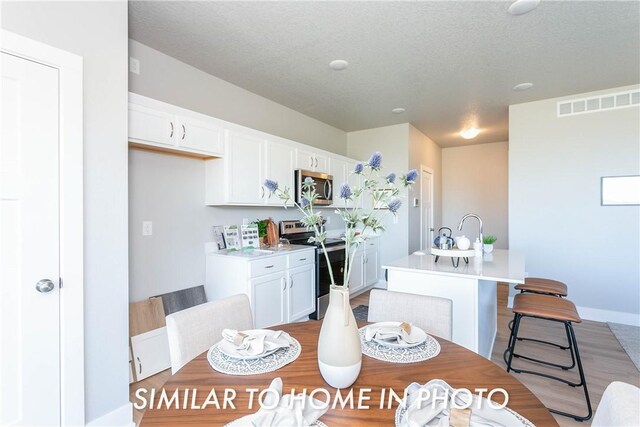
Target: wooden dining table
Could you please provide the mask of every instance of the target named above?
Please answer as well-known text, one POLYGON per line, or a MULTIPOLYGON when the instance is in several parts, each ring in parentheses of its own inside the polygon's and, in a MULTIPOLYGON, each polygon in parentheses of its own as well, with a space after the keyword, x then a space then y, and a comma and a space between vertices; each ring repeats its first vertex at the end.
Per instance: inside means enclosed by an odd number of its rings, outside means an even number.
MULTIPOLYGON (((216 371, 209 364, 206 351, 189 362, 165 383, 164 389, 170 397, 177 389, 181 394, 179 407, 147 409, 141 421, 141 426, 216 426, 223 425, 258 410, 257 393, 253 396, 253 409, 248 409, 251 388, 266 389, 274 378, 281 377, 283 382, 283 393, 288 394, 292 388, 299 392, 306 388, 308 394, 315 389, 325 388, 333 400, 337 390, 329 386, 321 377, 317 362, 317 345, 321 322, 309 321, 300 323, 281 325, 272 329, 286 331, 300 342, 302 349, 300 356, 293 362, 276 371, 265 374, 240 376, 223 374, 216 371), (188 388, 191 394, 187 398, 189 408, 194 389, 196 393, 195 406, 201 406, 213 388, 222 407, 225 389, 233 389, 237 392, 233 402, 236 409, 219 409, 210 404, 206 409, 183 409, 183 394, 188 388)), ((437 356, 424 362, 400 364, 381 361, 363 355, 360 375, 353 386, 356 407, 358 394, 363 390, 364 395, 372 399, 362 403, 370 405, 370 409, 330 408, 319 420, 330 426, 393 426, 398 402, 388 408, 386 396, 380 410, 381 390, 385 388, 387 397, 391 388, 402 397, 405 388, 412 382, 423 384, 433 379, 442 379, 455 388, 465 388, 471 390, 504 388, 508 393, 509 398, 507 406, 538 426, 554 426, 558 425, 548 410, 535 395, 514 377, 490 361, 465 348, 446 340, 436 337, 441 346, 441 353, 437 356)), ((493 398, 497 403, 505 402, 501 394, 495 394, 493 398)), ((318 394, 317 398, 324 401, 327 395, 318 394)), ((339 390, 344 397, 350 390, 339 390)), ((162 391, 156 390, 156 400, 162 391)), ((367 323, 359 323, 360 328, 367 323)))

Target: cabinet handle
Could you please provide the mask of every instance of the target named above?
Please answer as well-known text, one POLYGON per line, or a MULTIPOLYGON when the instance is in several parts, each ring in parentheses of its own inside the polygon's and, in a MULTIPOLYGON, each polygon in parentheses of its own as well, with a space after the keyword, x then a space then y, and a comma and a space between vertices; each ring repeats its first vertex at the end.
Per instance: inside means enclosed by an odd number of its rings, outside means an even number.
POLYGON ((263 186, 261 186, 261 194, 260 198, 264 198, 265 196, 265 190, 263 186))
POLYGON ((267 269, 272 268, 275 266, 273 265, 269 265, 264 267, 267 269))
POLYGON ((294 282, 293 278, 290 278, 290 284, 289 288, 291 289, 293 286, 294 282))
POLYGON ((186 129, 183 123, 182 126, 183 134, 181 139, 184 140, 186 135, 186 129))
POLYGON ((319 166, 318 165, 318 160, 316 156, 315 161, 315 167, 319 166))
POLYGON ((283 292, 285 291, 287 287, 285 278, 281 278, 281 281, 283 285, 283 292))
POLYGON ((303 261, 304 261, 308 258, 301 258, 298 260, 303 261))
POLYGON ((136 357, 137 360, 139 364, 139 374, 143 373, 142 372, 142 365, 139 357, 136 357))
POLYGON ((171 127, 170 134, 170 138, 172 138, 174 133, 174 127, 173 122, 170 122, 170 129, 171 127))
POLYGON ((314 161, 313 156, 309 156, 310 164, 309 162, 309 167, 312 168, 313 166, 314 161))

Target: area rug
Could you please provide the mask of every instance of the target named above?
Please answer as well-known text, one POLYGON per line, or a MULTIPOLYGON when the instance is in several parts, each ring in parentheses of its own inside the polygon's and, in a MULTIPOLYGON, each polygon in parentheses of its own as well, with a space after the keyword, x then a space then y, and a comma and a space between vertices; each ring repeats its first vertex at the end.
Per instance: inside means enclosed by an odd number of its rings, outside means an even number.
POLYGON ((627 354, 635 365, 638 370, 640 370, 640 327, 614 323, 606 323, 627 354))
POLYGON ((368 311, 369 307, 366 305, 360 305, 352 309, 356 320, 362 322, 366 322, 368 318, 368 311))

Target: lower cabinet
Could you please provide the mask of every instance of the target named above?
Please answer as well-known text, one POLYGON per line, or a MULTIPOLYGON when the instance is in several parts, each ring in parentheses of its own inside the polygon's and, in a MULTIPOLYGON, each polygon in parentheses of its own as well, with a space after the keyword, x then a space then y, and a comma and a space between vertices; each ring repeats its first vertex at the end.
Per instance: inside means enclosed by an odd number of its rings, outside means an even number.
POLYGON ((166 327, 162 327, 137 335, 131 337, 131 351, 133 355, 133 367, 135 374, 135 379, 139 381, 157 373, 170 367, 171 365, 166 327))
POLYGON ((285 271, 256 278, 250 280, 251 300, 255 327, 260 328, 287 323, 287 278, 285 271))
POLYGON ((358 293, 370 286, 374 285, 378 282, 380 275, 380 261, 378 241, 378 237, 372 237, 365 241, 364 248, 360 248, 355 254, 349 282, 350 295, 358 293))
POLYGON ((223 298, 243 292, 248 295, 251 303, 254 326, 260 328, 301 320, 315 311, 316 292, 315 285, 315 248, 285 253, 267 257, 246 257, 215 252, 207 255, 205 292, 209 301, 223 298))

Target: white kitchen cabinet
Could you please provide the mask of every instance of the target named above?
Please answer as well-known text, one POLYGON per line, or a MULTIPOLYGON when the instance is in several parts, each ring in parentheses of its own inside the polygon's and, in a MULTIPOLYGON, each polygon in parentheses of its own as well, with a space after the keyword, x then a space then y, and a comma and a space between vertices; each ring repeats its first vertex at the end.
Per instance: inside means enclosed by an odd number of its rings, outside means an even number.
POLYGON ((287 273, 283 271, 256 278, 250 280, 251 300, 255 328, 261 328, 287 323, 288 314, 287 299, 287 273))
POLYGON ((328 173, 333 176, 333 184, 334 188, 333 201, 332 206, 338 208, 343 208, 347 206, 344 199, 340 198, 340 188, 343 184, 347 182, 346 175, 347 162, 341 158, 335 157, 331 157, 329 160, 329 164, 328 173))
POLYGON ((365 242, 364 267, 364 287, 374 285, 379 281, 380 268, 378 244, 378 239, 370 239, 365 242))
POLYGON ((328 173, 328 156, 317 151, 299 147, 296 151, 296 168, 301 169, 325 173, 328 173))
POLYGON ((315 311, 315 292, 310 292, 315 286, 315 264, 309 264, 305 266, 295 268, 289 270, 288 275, 289 288, 288 297, 288 310, 289 316, 288 321, 302 318, 315 311))
POLYGON ((131 337, 131 350, 133 357, 133 366, 135 370, 136 381, 139 381, 166 369, 171 366, 167 333, 166 327, 162 327, 131 337))
MULTIPOLYGON (((263 179, 270 179, 276 181, 281 188, 289 187, 292 198, 294 191, 294 172, 295 150, 294 146, 286 141, 281 141, 274 138, 269 138, 266 143, 264 165, 265 175, 263 179)), ((269 205, 282 206, 284 201, 273 195, 270 198, 268 193, 263 202, 269 205)), ((293 201, 289 201, 288 205, 293 207, 293 201)))
POLYGON ((224 122, 211 117, 139 95, 129 93, 129 141, 134 146, 141 146, 197 156, 206 158, 223 156, 223 136, 224 122))
POLYGON ((212 162, 224 162, 224 180, 210 182, 214 185, 226 184, 226 202, 242 204, 259 204, 264 202, 266 189, 262 186, 263 174, 263 161, 264 139, 252 134, 236 131, 227 131, 225 146, 226 155, 224 159, 218 160, 212 162))
POLYGON ((351 267, 351 271, 349 279, 349 290, 351 295, 360 292, 365 286, 365 280, 364 257, 365 257, 364 250, 358 249, 354 255, 351 267))
POLYGON ((380 275, 380 259, 378 237, 370 237, 364 243, 363 247, 359 248, 354 257, 353 266, 349 282, 350 295, 354 295, 360 293, 364 290, 374 285, 379 281, 380 275))
POLYGON ((236 253, 221 251, 206 253, 206 276, 205 289, 208 300, 212 301, 240 293, 248 294, 251 304, 255 328, 262 328, 305 319, 310 314, 315 311, 316 292, 315 287, 315 249, 310 247, 299 250, 283 252, 267 256, 258 256, 250 252, 236 253))

